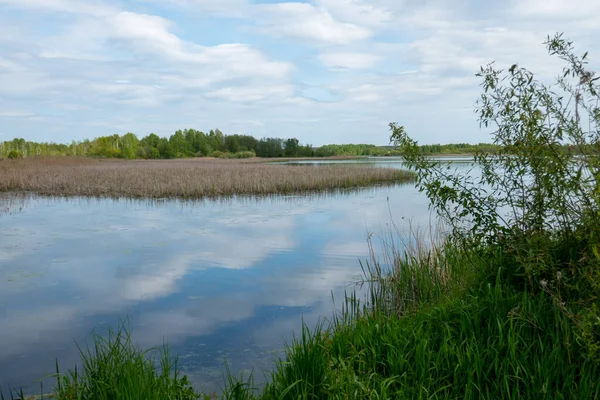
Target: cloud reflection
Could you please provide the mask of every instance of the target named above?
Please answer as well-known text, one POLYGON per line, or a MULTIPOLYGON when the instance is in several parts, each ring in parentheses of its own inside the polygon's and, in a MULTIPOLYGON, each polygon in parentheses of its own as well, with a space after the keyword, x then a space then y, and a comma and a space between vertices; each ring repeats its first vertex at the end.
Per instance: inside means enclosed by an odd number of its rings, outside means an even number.
POLYGON ((150 205, 144 202, 103 200, 88 201, 31 199, 31 206, 16 214, 2 216, 2 240, 0 247, 0 326, 7 327, 0 330, 0 384, 26 385, 52 370, 47 352, 67 362, 77 361, 72 338, 84 338, 97 325, 131 313, 135 338, 143 346, 155 345, 165 339, 176 348, 184 349, 208 337, 217 347, 223 344, 214 336, 224 329, 243 329, 254 350, 236 356, 252 357, 261 352, 270 351, 290 339, 290 326, 298 329, 302 314, 306 322, 315 322, 319 316, 330 316, 332 311, 331 294, 341 295, 347 284, 356 279, 360 271, 358 259, 367 258, 366 229, 389 219, 388 205, 413 215, 425 215, 428 205, 411 198, 414 189, 409 185, 338 196, 310 197, 295 196, 281 201, 240 199, 218 202, 191 203, 171 201, 150 205), (17 270, 40 273, 21 282, 8 279, 17 270), (38 368, 26 369, 13 361, 23 357, 37 361, 38 368))

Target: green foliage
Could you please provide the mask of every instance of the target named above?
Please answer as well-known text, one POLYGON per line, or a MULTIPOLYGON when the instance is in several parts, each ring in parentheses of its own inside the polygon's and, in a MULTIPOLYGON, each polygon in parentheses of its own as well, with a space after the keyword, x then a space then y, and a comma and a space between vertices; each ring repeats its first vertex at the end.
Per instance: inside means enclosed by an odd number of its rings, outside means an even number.
POLYGON ((300 145, 299 144, 299 140, 295 138, 290 138, 285 141, 284 148, 285 148, 284 153, 286 157, 292 157, 297 155, 298 154, 300 145))
POLYGON ((9 159, 13 159, 22 158, 23 156, 21 152, 17 150, 12 150, 8 153, 7 158, 9 159))
POLYGON ((149 400, 154 399, 193 400, 201 398, 193 389, 186 376, 181 374, 177 367, 177 361, 171 359, 166 345, 161 351, 152 349, 144 351, 136 347, 132 342, 130 332, 126 324, 121 324, 116 331, 110 330, 106 338, 98 334, 94 335, 92 348, 80 349, 82 364, 80 369, 71 370, 66 374, 61 374, 57 367, 57 382, 55 399, 60 400, 66 400, 85 399, 89 400, 130 399, 149 400))
POLYGON ((235 153, 239 151, 240 149, 240 145, 238 137, 235 135, 231 135, 233 136, 226 136, 225 139, 225 147, 227 151, 231 153, 235 153))
POLYGON ((279 138, 263 138, 257 142, 256 156, 261 157, 266 157, 270 158, 275 157, 282 157, 284 154, 283 144, 283 140, 279 138))
POLYGON ((183 133, 181 130, 177 130, 169 139, 170 153, 176 158, 181 158, 191 156, 192 152, 188 142, 187 142, 183 133))
POLYGON ((240 150, 243 151, 252 151, 256 152, 257 146, 258 144, 258 140, 251 136, 247 135, 233 135, 237 137, 238 142, 240 146, 240 150))
POLYGON ((313 151, 310 145, 301 146, 297 139, 266 138, 259 141, 252 136, 244 135, 224 135, 219 129, 211 130, 208 134, 193 129, 177 130, 171 137, 160 137, 153 133, 140 139, 132 133, 128 133, 122 136, 116 135, 98 137, 91 141, 87 140, 80 142, 73 141, 69 146, 61 144, 28 142, 23 139, 15 139, 9 142, 0 142, 0 157, 7 157, 11 151, 18 152, 24 156, 42 155, 49 156, 63 155, 84 156, 104 158, 147 159, 165 159, 208 156, 215 151, 224 153, 241 154, 227 158, 249 158, 251 151, 255 156, 258 152, 261 157, 280 157, 284 155, 291 157, 313 157, 313 151))
POLYGON ((238 159, 251 158, 256 157, 256 154, 252 151, 239 151, 235 153, 227 152, 215 151, 210 154, 210 157, 226 159, 238 159))
POLYGON ((229 158, 241 159, 246 158, 251 158, 256 157, 256 155, 254 151, 239 151, 235 153, 229 153, 230 157, 229 158))
MULTIPOLYGON (((9 142, 0 142, 0 156, 6 157, 11 150, 20 151, 23 156, 42 155, 50 156, 63 155, 134 159, 165 159, 208 156, 214 151, 233 153, 251 151, 260 157, 320 157, 343 156, 401 156, 402 152, 390 146, 379 146, 363 144, 327 145, 314 149, 310 144, 302 145, 297 138, 264 138, 260 140, 248 135, 225 135, 219 130, 211 130, 208 134, 194 129, 177 130, 171 137, 160 137, 153 133, 140 139, 131 132, 121 136, 117 135, 105 136, 79 142, 72 141, 70 145, 47 143, 28 142, 23 139, 15 139, 9 142)), ((426 155, 474 153, 478 150, 491 153, 495 152, 497 146, 484 144, 475 145, 465 144, 449 144, 445 145, 420 145, 420 151, 426 155)))
POLYGON ((466 154, 485 153, 494 154, 499 150, 501 146, 491 144, 481 143, 476 145, 464 143, 458 143, 456 144, 447 144, 443 145, 439 144, 427 145, 423 145, 419 146, 419 151, 424 154, 430 154, 434 155, 443 154, 466 154))
POLYGON ((524 399, 554 398, 586 399, 600 396, 599 367, 579 355, 570 353, 567 340, 575 340, 572 334, 563 334, 568 322, 545 293, 530 297, 514 294, 510 288, 500 286, 484 287, 471 291, 472 297, 457 299, 429 308, 424 308, 407 318, 375 314, 365 315, 334 325, 330 331, 322 330, 294 345, 288 350, 286 362, 278 368, 261 399, 377 399, 479 399, 483 398, 524 399))
POLYGON ((467 246, 501 254, 504 260, 502 273, 519 289, 549 294, 572 320, 578 343, 585 345, 589 358, 600 361, 600 301, 597 290, 600 286, 599 259, 596 255, 600 228, 600 164, 597 154, 600 144, 600 99, 597 79, 586 68, 586 56, 579 57, 574 54, 572 43, 557 35, 545 42, 549 52, 567 63, 557 82, 557 87, 549 87, 536 80, 531 72, 514 65, 506 71, 497 70, 492 63, 480 70, 483 92, 476 108, 482 127, 493 127, 493 143, 498 149, 493 156, 482 152, 475 153, 474 161, 481 166, 482 176, 456 175, 442 164, 424 157, 415 141, 408 136, 401 125, 390 124, 392 140, 399 146, 411 168, 417 172, 418 188, 427 194, 433 206, 452 227, 453 237, 467 246))
POLYGON ((210 153, 209 157, 218 158, 223 158, 224 154, 223 152, 217 150, 210 153))
POLYGON ((122 146, 120 154, 123 158, 129 159, 133 159, 137 158, 139 142, 138 138, 132 133, 126 133, 122 138, 122 146))
POLYGON ((356 156, 371 155, 370 152, 375 149, 376 149, 376 145, 362 144, 347 144, 341 145, 329 144, 316 149, 315 154, 318 157, 343 156, 356 156))

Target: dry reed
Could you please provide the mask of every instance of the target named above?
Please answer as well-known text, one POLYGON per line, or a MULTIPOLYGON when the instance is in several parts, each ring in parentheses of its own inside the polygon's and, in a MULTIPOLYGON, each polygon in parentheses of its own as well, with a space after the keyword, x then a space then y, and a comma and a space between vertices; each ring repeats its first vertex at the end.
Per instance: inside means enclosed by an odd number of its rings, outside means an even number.
POLYGON ((198 198, 243 195, 283 194, 353 188, 385 184, 394 184, 411 180, 413 176, 409 172, 391 169, 351 165, 299 166, 266 164, 254 161, 209 159, 159 160, 104 160, 63 157, 59 158, 32 158, 0 161, 0 192, 27 192, 51 196, 78 196, 148 198, 198 198))

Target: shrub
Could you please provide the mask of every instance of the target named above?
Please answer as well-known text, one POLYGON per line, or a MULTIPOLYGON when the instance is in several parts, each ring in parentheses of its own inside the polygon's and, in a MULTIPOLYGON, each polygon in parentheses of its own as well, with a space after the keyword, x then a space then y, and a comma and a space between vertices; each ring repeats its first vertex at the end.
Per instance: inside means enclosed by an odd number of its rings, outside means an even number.
POLYGON ((254 151, 241 151, 234 153, 230 153, 232 159, 233 158, 240 159, 247 158, 251 158, 256 157, 256 155, 254 151))
POLYGON ((23 158, 23 156, 21 152, 17 150, 12 150, 8 153, 7 158, 10 159, 14 159, 23 158))
POLYGON ((498 70, 492 63, 480 70, 483 91, 476 108, 482 127, 494 126, 493 144, 499 146, 494 157, 479 150, 473 160, 481 166, 481 176, 459 175, 420 154, 418 144, 407 135, 402 126, 391 123, 391 140, 400 147, 411 169, 416 170, 419 189, 427 194, 433 206, 452 228, 452 236, 466 247, 490 251, 503 260, 498 271, 490 271, 494 277, 499 273, 521 289, 547 292, 573 321, 579 341, 585 345, 590 357, 600 361, 600 300, 597 295, 600 285, 600 245, 600 161, 597 156, 600 149, 600 88, 593 73, 586 69, 587 52, 581 58, 574 54, 572 43, 557 35, 545 42, 550 54, 558 56, 566 65, 554 88, 537 81, 532 73, 515 65, 506 70, 498 70), (573 101, 563 101, 565 92, 573 101))
POLYGON ((209 157, 218 158, 223 158, 224 153, 220 151, 217 150, 212 152, 209 155, 209 157))

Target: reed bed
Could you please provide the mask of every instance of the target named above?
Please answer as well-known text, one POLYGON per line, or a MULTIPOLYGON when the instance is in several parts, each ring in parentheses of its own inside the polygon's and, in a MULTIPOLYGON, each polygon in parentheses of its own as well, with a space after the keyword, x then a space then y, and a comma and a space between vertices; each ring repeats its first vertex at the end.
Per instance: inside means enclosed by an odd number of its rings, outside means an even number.
POLYGON ((242 195, 264 195, 324 191, 380 185, 391 185, 412 180, 413 175, 406 171, 365 166, 346 165, 296 166, 267 164, 255 161, 210 159, 162 160, 139 160, 133 161, 74 158, 34 158, 0 161, 0 192, 29 192, 51 196, 78 196, 144 198, 200 198, 242 195))

